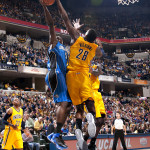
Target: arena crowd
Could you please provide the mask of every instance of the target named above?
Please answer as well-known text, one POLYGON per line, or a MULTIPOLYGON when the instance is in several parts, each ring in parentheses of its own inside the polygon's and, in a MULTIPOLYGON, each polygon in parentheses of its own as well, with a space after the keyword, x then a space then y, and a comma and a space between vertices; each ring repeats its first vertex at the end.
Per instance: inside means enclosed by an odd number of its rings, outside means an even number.
MULTIPOLYGON (((42 68, 46 68, 47 66, 47 54, 45 49, 41 48, 42 49, 36 49, 31 47, 22 46, 21 44, 17 43, 11 44, 13 45, 8 45, 7 42, 3 41, 0 41, 0 62, 4 64, 10 65, 25 66, 37 67, 42 68)), ((119 62, 116 60, 104 58, 101 62, 102 70, 104 74, 105 75, 121 77, 132 79, 130 78, 143 79, 149 80, 150 78, 149 73, 150 75, 150 63, 148 59, 144 60, 142 59, 134 60, 130 62, 127 62, 128 66, 124 63, 119 62), (134 69, 135 74, 132 74, 132 73, 134 69)))
MULTIPOLYGON (((84 23, 84 28, 80 31, 84 32, 89 28, 93 28, 98 32, 99 36, 104 38, 111 39, 133 38, 145 37, 149 37, 150 35, 150 31, 149 27, 150 23, 148 17, 149 19, 149 14, 140 15, 142 14, 133 13, 131 16, 129 11, 125 12, 122 11, 121 13, 116 11, 116 13, 112 13, 112 14, 107 12, 100 15, 96 15, 96 17, 91 14, 84 15, 86 14, 82 13, 68 13, 71 20, 76 19, 74 16, 81 18, 82 23, 84 23), (119 29, 123 29, 125 33, 120 32, 119 29), (130 31, 130 34, 127 32, 130 31)), ((46 25, 43 10, 39 2, 35 0, 31 1, 25 0, 20 1, 18 0, 10 1, 12 0, 1 0, 0 5, 0 15, 17 19, 34 23, 46 25)), ((64 24, 59 14, 55 5, 50 7, 50 11, 54 20, 55 26, 58 28, 66 29, 65 28, 64 24)))
MULTIPOLYGON (((21 100, 21 106, 24 111, 24 119, 26 126, 26 127, 36 130, 34 131, 44 132, 45 135, 49 134, 50 130, 48 125, 53 125, 55 129, 56 125, 56 113, 57 105, 54 104, 52 96, 49 92, 43 94, 39 93, 31 95, 22 91, 18 93, 13 92, 9 93, 9 94, 5 92, 6 93, 2 94, 3 91, 0 91, 0 116, 3 117, 6 112, 6 111, 11 105, 13 97, 16 96, 21 100), (40 119, 40 124, 39 122, 40 119)), ((118 97, 104 97, 104 102, 107 114, 105 123, 104 128, 101 129, 100 134, 106 134, 110 133, 112 123, 115 118, 115 114, 117 110, 122 110, 122 116, 124 119, 126 123, 127 129, 127 133, 150 133, 150 99, 139 100, 138 98, 126 98, 126 99, 118 97)), ((75 109, 73 105, 69 116, 68 117, 64 126, 64 128, 62 128, 62 133, 65 135, 74 135, 76 118, 75 120, 75 109)), ((83 129, 83 131, 86 131, 87 123, 86 119, 83 119, 82 125, 83 129)), ((4 127, 1 123, 0 128, 1 126, 1 132, 4 128, 4 127)))

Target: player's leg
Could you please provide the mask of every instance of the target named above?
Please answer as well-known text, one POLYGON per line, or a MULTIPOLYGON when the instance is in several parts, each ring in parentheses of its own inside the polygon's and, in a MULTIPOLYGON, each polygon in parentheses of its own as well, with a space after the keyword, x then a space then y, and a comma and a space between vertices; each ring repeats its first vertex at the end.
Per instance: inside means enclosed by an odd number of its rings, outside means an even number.
POLYGON ((72 104, 76 106, 77 110, 76 115, 76 128, 81 130, 82 128, 82 121, 84 110, 84 108, 81 100, 80 91, 80 87, 81 81, 84 81, 84 78, 83 80, 81 74, 78 73, 74 71, 69 71, 66 76, 67 85, 69 94, 72 101, 72 104))
POLYGON ((14 136, 13 135, 14 133, 11 129, 10 131, 10 127, 9 129, 5 129, 4 134, 2 145, 2 149, 7 150, 13 149, 12 148, 14 141, 14 136))
POLYGON ((65 75, 61 73, 57 73, 57 86, 54 93, 53 98, 54 96, 54 102, 58 104, 58 107, 56 111, 56 117, 57 125, 55 133, 48 135, 48 139, 52 142, 55 143, 57 148, 59 149, 63 149, 67 148, 67 146, 63 140, 61 134, 61 129, 63 126, 72 107, 72 104, 67 92, 67 87, 65 77, 65 75))
POLYGON ((55 132, 56 133, 53 133, 47 136, 48 139, 55 144, 57 145, 55 146, 59 149, 66 149, 67 147, 67 146, 62 138, 61 132, 61 128, 62 128, 72 107, 71 108, 72 104, 69 102, 63 102, 59 103, 59 106, 57 110, 56 115, 57 126, 55 132))
POLYGON ((67 103, 69 102, 60 102, 56 112, 56 120, 57 122, 56 133, 61 133, 61 129, 63 126, 67 118, 67 116, 68 116, 70 111, 72 107, 72 103, 71 102, 67 103))
POLYGON ((68 94, 66 82, 66 74, 61 73, 57 73, 57 78, 58 82, 57 87, 54 94, 54 99, 57 104, 58 103, 59 103, 58 106, 56 113, 56 120, 57 122, 56 133, 61 133, 61 129, 65 122, 70 111, 72 107, 72 103, 70 98, 68 94), (56 100, 55 100, 55 96, 57 97, 56 100))
POLYGON ((82 130, 82 120, 84 112, 84 106, 85 105, 81 104, 76 106, 77 110, 76 115, 76 128, 75 133, 77 140, 77 147, 80 147, 77 149, 87 150, 88 148, 87 144, 83 137, 82 130))
MULTIPOLYGON (((92 138, 88 147, 90 150, 92 150, 96 148, 96 147, 95 143, 98 135, 101 128, 104 123, 105 119, 105 114, 106 114, 104 105, 103 100, 101 94, 102 93, 100 93, 96 91, 95 93, 94 91, 94 105, 95 106, 93 106, 93 101, 89 102, 91 101, 87 101, 87 107, 89 106, 90 108, 90 106, 95 107, 95 110, 91 108, 92 110, 89 111, 95 111, 95 116, 96 132, 95 137, 92 138)), ((89 135, 87 132, 86 135, 84 137, 85 140, 87 141, 89 137, 89 135)))
POLYGON ((94 101, 92 100, 88 100, 84 102, 86 103, 85 104, 88 111, 89 112, 86 116, 88 123, 88 132, 89 136, 93 138, 94 136, 95 138, 96 131, 95 118, 94 120, 95 116, 95 112, 94 101))
POLYGON ((85 105, 81 104, 76 106, 77 110, 76 115, 76 129, 78 129, 82 130, 82 122, 84 111, 84 106, 85 105))
POLYGON ((73 71, 69 71, 66 76, 67 85, 69 94, 72 101, 73 105, 75 105, 77 109, 76 116, 76 130, 75 132, 79 147, 81 148, 79 149, 83 149, 87 150, 88 148, 86 143, 83 138, 82 131, 82 121, 84 110, 84 105, 82 104, 83 102, 81 98, 81 94, 80 90, 81 84, 84 84, 81 82, 84 82, 84 76, 80 73, 73 71))
POLYGON ((15 131, 14 136, 15 140, 13 146, 15 150, 23 150, 23 141, 21 133, 21 131, 15 131))

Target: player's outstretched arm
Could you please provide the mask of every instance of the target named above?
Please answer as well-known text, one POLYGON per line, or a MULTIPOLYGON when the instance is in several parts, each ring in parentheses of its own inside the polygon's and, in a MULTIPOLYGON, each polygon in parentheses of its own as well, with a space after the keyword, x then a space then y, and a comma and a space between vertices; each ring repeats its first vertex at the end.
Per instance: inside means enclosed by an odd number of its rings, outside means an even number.
POLYGON ((72 38, 76 41, 76 40, 80 35, 77 29, 75 29, 72 25, 70 20, 69 19, 68 15, 62 5, 60 1, 61 0, 56 0, 56 1, 58 8, 60 14, 62 18, 63 19, 68 32, 72 38))
POLYGON ((53 19, 47 7, 46 6, 45 4, 44 6, 43 0, 40 0, 40 2, 43 7, 46 21, 48 26, 49 26, 49 31, 50 35, 49 39, 50 37, 50 44, 54 45, 52 46, 55 47, 57 43, 57 40, 55 30, 53 19))

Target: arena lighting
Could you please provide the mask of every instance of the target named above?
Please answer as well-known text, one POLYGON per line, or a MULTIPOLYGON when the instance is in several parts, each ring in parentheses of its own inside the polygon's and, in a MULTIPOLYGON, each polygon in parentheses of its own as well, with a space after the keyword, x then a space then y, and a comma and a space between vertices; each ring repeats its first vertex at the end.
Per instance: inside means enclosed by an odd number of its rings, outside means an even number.
POLYGON ((118 0, 118 5, 121 5, 119 4, 124 5, 134 4, 135 2, 139 2, 139 0, 118 0))

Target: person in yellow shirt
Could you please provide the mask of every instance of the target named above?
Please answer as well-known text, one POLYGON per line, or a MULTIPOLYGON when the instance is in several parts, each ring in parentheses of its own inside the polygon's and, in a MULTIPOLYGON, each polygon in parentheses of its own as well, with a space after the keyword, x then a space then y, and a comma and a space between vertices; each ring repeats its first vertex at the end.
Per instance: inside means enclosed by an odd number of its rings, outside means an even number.
MULTIPOLYGON (((89 74, 90 76, 91 84, 93 92, 93 96, 95 109, 95 116, 96 128, 96 132, 95 137, 91 138, 90 144, 88 145, 88 149, 91 150, 96 149, 96 143, 95 145, 97 137, 102 126, 104 124, 106 112, 105 113, 105 108, 102 96, 100 92, 98 91, 100 86, 100 84, 99 75, 102 74, 101 68, 100 64, 95 61, 92 65, 90 69, 90 74, 89 74)), ((84 137, 84 140, 87 141, 89 137, 90 136, 86 133, 84 137)))
MULTIPOLYGON (((84 38, 80 36, 80 32, 74 27, 68 17, 68 16, 61 3, 60 0, 56 0, 59 12, 63 19, 67 30, 69 33, 72 39, 72 44, 70 48, 70 53, 68 65, 67 70, 68 68, 68 74, 67 72, 66 78, 67 86, 70 97, 72 101, 73 105, 75 105, 77 109, 76 116, 76 128, 77 128, 75 132, 78 142, 80 149, 88 149, 86 142, 83 140, 82 131, 82 120, 84 112, 84 104, 85 104, 87 108, 89 113, 86 117, 88 121, 89 125, 88 126, 88 132, 91 137, 94 137, 96 132, 96 127, 94 121, 95 110, 93 98, 93 94, 90 82, 89 73, 89 69, 91 60, 95 57, 100 58, 102 54, 101 51, 100 47, 98 47, 98 45, 94 43, 96 39, 97 35, 95 30, 93 29, 89 29, 86 33, 84 38)), ((81 25, 78 26, 81 27, 81 25)))
POLYGON ((6 113, 6 114, 3 119, 3 121, 5 125, 4 138, 3 137, 2 149, 7 149, 9 150, 15 148, 13 149, 19 150, 23 150, 23 142, 21 133, 21 129, 23 130, 25 129, 25 125, 22 123, 23 117, 23 111, 20 107, 20 101, 16 96, 13 100, 13 107, 9 108, 6 113))
POLYGON ((34 123, 34 129, 39 132, 40 131, 42 130, 43 126, 42 117, 39 117, 38 120, 37 119, 34 123))

